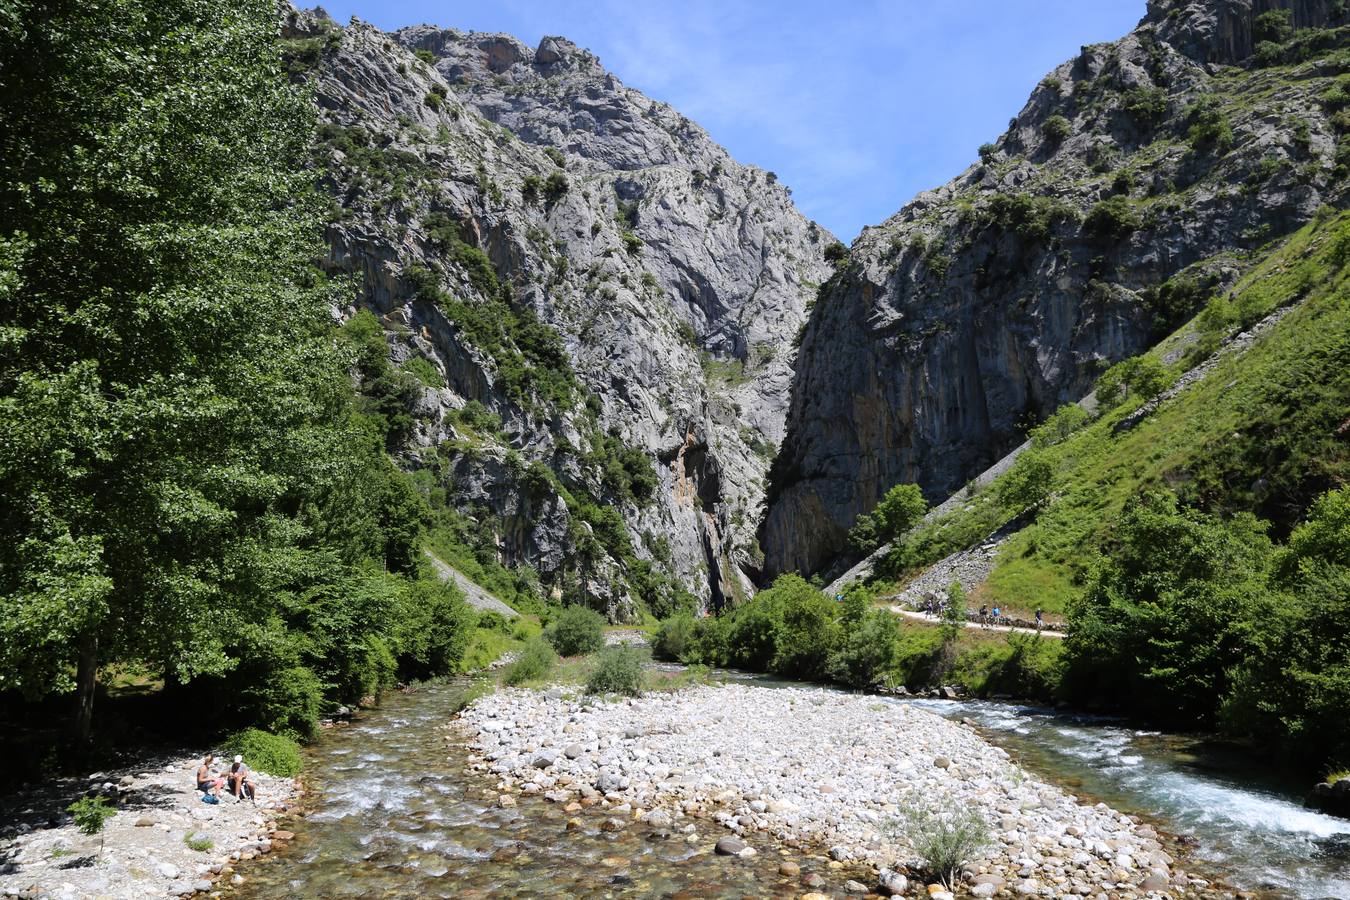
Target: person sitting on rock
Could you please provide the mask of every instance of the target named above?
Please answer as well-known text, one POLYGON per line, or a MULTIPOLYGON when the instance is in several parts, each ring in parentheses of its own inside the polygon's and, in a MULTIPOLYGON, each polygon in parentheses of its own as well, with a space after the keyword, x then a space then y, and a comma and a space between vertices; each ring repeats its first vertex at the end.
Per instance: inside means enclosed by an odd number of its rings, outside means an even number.
POLYGON ((228 777, 230 792, 241 802, 246 798, 256 802, 256 786, 252 777, 252 773, 244 763, 241 755, 235 755, 228 777))
POLYGON ((208 753, 204 758, 202 763, 196 771, 196 789, 205 795, 214 797, 218 802, 221 788, 225 783, 225 779, 217 772, 210 770, 215 757, 208 753))

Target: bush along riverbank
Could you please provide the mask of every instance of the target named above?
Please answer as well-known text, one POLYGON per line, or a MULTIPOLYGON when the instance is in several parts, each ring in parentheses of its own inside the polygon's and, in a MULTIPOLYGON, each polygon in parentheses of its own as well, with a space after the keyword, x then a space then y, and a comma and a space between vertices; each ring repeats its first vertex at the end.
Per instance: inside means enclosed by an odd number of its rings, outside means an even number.
POLYGON ((738 668, 801 680, 837 684, 851 689, 953 687, 977 696, 1003 695, 1041 702, 1057 699, 1060 682, 1061 640, 1035 635, 993 632, 964 627, 960 586, 954 586, 948 616, 934 625, 905 621, 876 602, 869 589, 852 586, 841 601, 832 600, 797 575, 784 575, 773 586, 721 616, 696 619, 685 614, 662 621, 651 643, 656 658, 688 664, 738 668))
POLYGON ((713 820, 729 832, 715 851, 731 856, 746 852, 737 835, 764 833, 780 840, 818 844, 836 861, 869 864, 875 883, 852 882, 845 890, 925 894, 930 883, 989 897, 1006 890, 1032 894, 1051 892, 1130 897, 1203 891, 1208 883, 1179 870, 1152 828, 1100 804, 1085 803, 1028 775, 969 728, 912 707, 815 689, 701 685, 609 703, 564 686, 544 691, 506 689, 475 699, 458 720, 484 771, 497 777, 501 805, 514 804, 513 793, 539 794, 560 804, 602 809, 620 829, 630 820, 680 829, 682 821, 713 820))

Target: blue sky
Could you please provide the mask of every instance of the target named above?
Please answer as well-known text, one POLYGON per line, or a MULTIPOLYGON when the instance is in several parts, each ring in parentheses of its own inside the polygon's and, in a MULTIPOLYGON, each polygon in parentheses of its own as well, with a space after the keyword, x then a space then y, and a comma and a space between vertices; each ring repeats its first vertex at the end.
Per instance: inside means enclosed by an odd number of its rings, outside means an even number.
POLYGON ((776 172, 803 211, 848 242, 866 225, 880 223, 920 191, 940 185, 964 169, 976 156, 976 147, 1000 134, 1044 73, 1076 54, 1081 45, 1116 39, 1129 31, 1144 14, 1145 0, 851 0, 841 2, 697 0, 661 3, 638 0, 341 0, 323 5, 341 23, 353 15, 388 30, 424 22, 467 30, 509 32, 533 46, 543 35, 560 34, 598 54, 603 64, 626 83, 694 118, 738 159, 776 172))

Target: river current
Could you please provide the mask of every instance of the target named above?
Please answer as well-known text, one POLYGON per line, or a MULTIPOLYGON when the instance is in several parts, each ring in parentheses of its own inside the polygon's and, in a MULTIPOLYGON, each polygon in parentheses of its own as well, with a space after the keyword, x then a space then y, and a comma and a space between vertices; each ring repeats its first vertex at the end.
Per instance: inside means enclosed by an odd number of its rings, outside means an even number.
MULTIPOLYGON (((296 839, 285 851, 245 869, 246 881, 235 893, 244 897, 661 897, 684 898, 796 896, 802 879, 778 873, 785 857, 827 880, 821 891, 841 895, 847 872, 829 868, 827 859, 752 840, 760 854, 751 860, 729 860, 706 852, 721 832, 709 823, 699 823, 697 839, 674 830, 632 824, 613 832, 604 830, 605 815, 596 809, 570 813, 539 798, 519 797, 517 808, 498 808, 490 777, 465 771, 470 760, 465 750, 447 742, 442 728, 467 681, 392 696, 350 726, 328 730, 308 751, 309 782, 318 792, 308 817, 295 823, 296 839)), ((1350 898, 1350 821, 1306 811, 1293 789, 1243 758, 1193 739, 1131 729, 1118 723, 1003 703, 892 699, 884 702, 911 703, 945 716, 970 719, 1026 768, 1084 798, 1100 800, 1193 842, 1187 868, 1215 871, 1240 888, 1299 898, 1350 898)), ((775 680, 726 672, 727 678, 773 685, 775 680)))

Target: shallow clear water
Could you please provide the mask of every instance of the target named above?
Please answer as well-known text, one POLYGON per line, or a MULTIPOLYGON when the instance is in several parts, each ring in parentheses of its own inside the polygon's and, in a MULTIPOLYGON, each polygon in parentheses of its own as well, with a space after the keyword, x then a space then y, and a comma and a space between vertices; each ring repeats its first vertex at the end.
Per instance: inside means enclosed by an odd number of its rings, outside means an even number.
POLYGON ((801 877, 785 878, 777 870, 785 857, 799 864, 803 876, 814 871, 828 880, 826 892, 842 894, 844 880, 862 873, 828 869, 828 861, 747 838, 760 854, 747 860, 716 856, 709 851, 725 831, 700 821, 698 842, 688 844, 682 831, 631 824, 615 834, 599 830, 607 814, 597 809, 570 813, 542 799, 518 796, 516 809, 499 809, 492 803, 494 778, 464 771, 469 759, 464 749, 448 744, 440 726, 449 721, 452 705, 467 683, 431 686, 411 695, 393 694, 351 726, 329 730, 307 752, 307 782, 321 792, 307 817, 281 826, 296 832, 296 838, 280 852, 241 869, 247 881, 231 895, 254 898, 343 897, 652 897, 685 898, 796 896, 802 892, 801 877), (580 820, 569 830, 568 818, 580 820))
POLYGON ((1191 857, 1237 886, 1251 890, 1267 889, 1305 898, 1350 898, 1350 821, 1306 810, 1296 789, 1235 751, 1200 740, 1131 729, 1108 720, 1062 715, 1048 710, 990 702, 964 702, 916 699, 902 701, 954 718, 967 718, 981 726, 989 738, 1013 754, 1025 767, 1071 791, 1146 817, 1170 832, 1195 841, 1191 857))
MULTIPOLYGON (((323 791, 310 816, 292 826, 298 838, 283 852, 243 870, 249 881, 235 894, 248 897, 485 897, 510 896, 609 897, 736 897, 795 896, 803 890, 800 880, 777 874, 784 849, 758 842, 759 857, 733 861, 707 852, 722 830, 699 822, 700 840, 688 845, 680 834, 633 824, 615 834, 599 831, 605 814, 594 809, 575 814, 581 825, 568 830, 569 813, 538 798, 519 797, 517 809, 498 809, 491 803, 493 779, 465 771, 468 754, 447 742, 441 727, 465 682, 392 697, 351 726, 327 732, 309 751, 310 783, 323 791)), ((1215 872, 1237 887, 1303 898, 1350 898, 1350 821, 1306 811, 1294 789, 1239 754, 1193 739, 1135 730, 1111 721, 1001 703, 886 698, 884 702, 909 703, 948 717, 969 719, 1032 772, 1072 792, 1145 817, 1168 832, 1195 842, 1183 867, 1215 872)), ((791 854, 804 873, 817 872, 829 880, 825 893, 839 893, 849 873, 829 870, 825 859, 791 854)), ((740 673, 721 673, 728 679, 772 686, 789 683, 740 673)))

